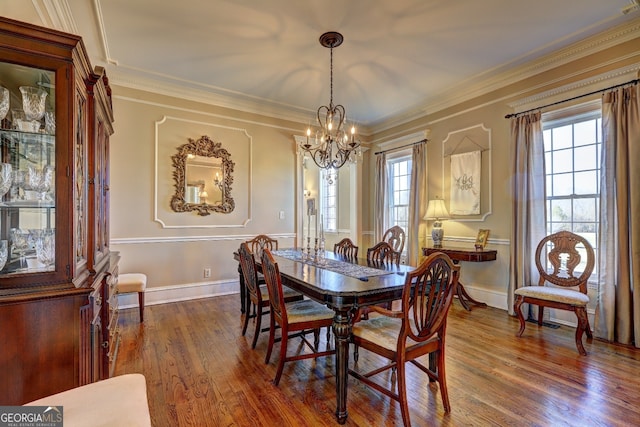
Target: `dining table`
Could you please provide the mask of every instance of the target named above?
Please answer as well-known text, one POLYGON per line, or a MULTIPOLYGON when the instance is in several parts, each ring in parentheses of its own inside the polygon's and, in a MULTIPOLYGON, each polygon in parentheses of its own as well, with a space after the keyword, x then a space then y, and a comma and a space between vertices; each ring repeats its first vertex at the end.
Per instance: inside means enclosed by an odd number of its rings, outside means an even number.
MULTIPOLYGON (((278 265, 283 285, 299 292, 309 298, 325 305, 334 311, 332 330, 334 335, 336 354, 336 418, 339 424, 344 424, 348 418, 347 403, 348 363, 350 334, 354 318, 359 308, 393 301, 401 298, 407 274, 415 268, 404 264, 397 265, 393 263, 371 263, 364 259, 345 258, 330 251, 325 251, 318 256, 306 257, 301 249, 292 248, 271 251, 278 265)), ((255 254, 257 271, 261 271, 260 254, 255 254)), ((244 300, 242 306, 248 312, 250 302, 244 300)))

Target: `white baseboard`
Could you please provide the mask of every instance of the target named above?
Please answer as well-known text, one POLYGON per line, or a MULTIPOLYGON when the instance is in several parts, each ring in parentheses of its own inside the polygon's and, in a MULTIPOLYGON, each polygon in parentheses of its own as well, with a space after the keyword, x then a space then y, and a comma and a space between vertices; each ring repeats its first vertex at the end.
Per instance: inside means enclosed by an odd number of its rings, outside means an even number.
MULTIPOLYGON (((465 282, 464 288, 467 293, 474 299, 480 302, 486 303, 488 306, 504 310, 506 311, 508 306, 507 301, 507 295, 505 292, 501 292, 480 287, 473 284, 469 285, 465 282)), ((470 305, 473 310, 474 305, 470 304, 470 305)))
MULTIPOLYGON (((191 300, 239 293, 239 284, 238 280, 215 281, 214 282, 192 283, 159 287, 147 288, 145 292, 145 306, 191 300)), ((138 298, 136 293, 118 295, 118 305, 120 309, 134 308, 138 306, 138 298)), ((238 296, 238 310, 240 307, 240 299, 238 296)))

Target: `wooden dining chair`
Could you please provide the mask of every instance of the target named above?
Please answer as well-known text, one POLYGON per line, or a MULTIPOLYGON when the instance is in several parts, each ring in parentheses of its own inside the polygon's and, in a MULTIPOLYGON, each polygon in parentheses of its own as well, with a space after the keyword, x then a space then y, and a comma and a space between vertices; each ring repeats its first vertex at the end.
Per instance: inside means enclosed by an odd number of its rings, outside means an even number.
MULTIPOLYGON (((242 331, 242 336, 245 335, 250 318, 255 318, 256 323, 252 345, 252 349, 255 348, 259 333, 267 330, 268 328, 261 329, 261 323, 262 315, 269 314, 269 310, 263 310, 270 306, 268 293, 266 285, 259 285, 254 255, 250 250, 248 244, 245 242, 241 244, 238 253, 239 255, 241 268, 246 288, 252 305, 254 309, 252 314, 250 308, 252 307, 247 307, 245 314, 242 331)), ((285 288, 283 297, 286 302, 299 301, 303 299, 303 295, 287 288, 285 288)))
POLYGON ((285 303, 282 283, 278 265, 274 260, 270 250, 265 249, 262 254, 262 268, 267 286, 271 308, 269 344, 265 361, 268 365, 275 340, 275 334, 276 324, 281 328, 280 355, 276 375, 273 383, 278 386, 285 362, 320 357, 335 354, 335 350, 318 351, 319 345, 319 336, 320 328, 332 326, 334 314, 333 310, 312 300, 307 300, 285 303), (300 336, 304 342, 313 352, 287 356, 287 344, 290 338, 300 336), (310 343, 306 337, 306 331, 313 331, 314 337, 314 344, 310 343))
POLYGON ((588 241, 582 236, 566 231, 561 231, 547 236, 541 240, 536 249, 535 261, 540 277, 538 284, 519 288, 515 290, 514 310, 520 322, 520 328, 516 336, 521 337, 525 329, 525 318, 522 312, 522 303, 538 305, 538 325, 543 326, 544 307, 573 311, 577 317, 577 326, 575 336, 577 350, 582 356, 587 354, 582 342, 584 332, 590 340, 592 336, 586 309, 589 299, 587 292, 587 282, 593 271, 595 262, 594 250, 588 241), (583 259, 582 255, 586 256, 585 263, 581 268, 581 273, 576 271, 583 259))
POLYGON ((344 257, 353 259, 357 258, 358 252, 358 247, 349 238, 345 238, 340 241, 334 245, 334 253, 344 256, 344 257))
POLYGON ((401 252, 395 250, 389 242, 382 241, 367 250, 367 260, 368 264, 381 264, 386 263, 400 265, 401 252))
POLYGON ((278 241, 264 234, 260 234, 252 239, 246 241, 252 253, 256 254, 259 258, 263 249, 267 248, 271 250, 278 250, 278 241))
POLYGON ((400 226, 396 225, 386 230, 383 236, 382 241, 389 243, 395 252, 403 253, 406 237, 405 232, 400 226))
MULTIPOLYGON (((450 412, 450 408, 445 373, 445 335, 448 312, 456 291, 460 266, 454 264, 446 254, 439 252, 427 257, 420 266, 407 274, 404 287, 400 311, 392 311, 376 306, 369 308, 380 315, 353 324, 351 341, 359 347, 377 354, 389 360, 389 364, 366 373, 350 369, 350 374, 372 388, 399 402, 404 426, 410 426, 410 421, 406 390, 407 375, 405 364, 410 362, 428 375, 431 381, 438 382, 445 412, 450 412), (370 378, 389 369, 396 369, 397 382, 392 380, 391 386, 386 386, 370 378), (418 357, 430 355, 428 368, 417 361, 418 357)), ((357 367, 358 355, 355 354, 357 367)))

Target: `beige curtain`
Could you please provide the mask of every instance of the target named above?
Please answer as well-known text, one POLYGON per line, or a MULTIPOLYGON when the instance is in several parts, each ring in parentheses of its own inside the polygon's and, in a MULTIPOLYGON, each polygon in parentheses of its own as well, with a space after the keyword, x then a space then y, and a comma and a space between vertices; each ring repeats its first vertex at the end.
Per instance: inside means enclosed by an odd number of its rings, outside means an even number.
MULTIPOLYGON (((540 112, 535 112, 514 117, 511 122, 511 130, 512 198, 512 218, 510 252, 510 275, 508 297, 508 306, 509 314, 514 315, 513 306, 515 289, 532 284, 537 284, 539 277, 535 264, 535 250, 539 242, 546 234, 546 206, 544 152, 544 145, 540 112)), ((522 307, 526 317, 528 311, 528 307, 522 307)))
POLYGON ((600 203, 599 264, 599 289, 597 301, 595 321, 595 336, 608 340, 640 347, 640 85, 636 84, 617 88, 603 94, 602 124, 603 132, 600 203))
POLYGON ((414 145, 412 152, 412 168, 410 188, 413 190, 410 194, 409 207, 409 229, 410 235, 407 235, 408 250, 407 257, 408 255, 407 264, 417 266, 421 248, 419 246, 419 229, 421 221, 424 215, 423 208, 426 204, 426 197, 424 196, 426 185, 426 150, 425 143, 414 145))
POLYGON ((386 165, 386 154, 384 153, 377 154, 375 170, 375 219, 374 238, 373 242, 381 242, 385 228, 385 222, 384 222, 386 206, 386 201, 388 193, 386 165))

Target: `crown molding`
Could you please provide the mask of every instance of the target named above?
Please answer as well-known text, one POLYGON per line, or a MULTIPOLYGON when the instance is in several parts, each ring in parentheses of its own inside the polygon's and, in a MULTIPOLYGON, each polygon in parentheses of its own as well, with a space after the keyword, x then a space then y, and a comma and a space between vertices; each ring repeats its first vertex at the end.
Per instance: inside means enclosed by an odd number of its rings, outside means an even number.
POLYGON ((78 34, 78 28, 72 15, 71 8, 67 0, 32 0, 32 3, 36 11, 44 26, 73 34, 78 34))
POLYGON ((314 111, 275 102, 268 99, 254 97, 225 89, 182 79, 179 79, 159 73, 152 73, 123 66, 107 65, 107 73, 112 85, 145 91, 192 101, 204 103, 278 119, 304 123, 308 122, 309 118, 314 115, 314 111))
POLYGON ((435 97, 428 103, 408 109, 401 113, 369 125, 373 133, 382 132, 420 118, 454 106, 507 86, 569 63, 576 60, 602 51, 620 44, 637 38, 640 33, 640 19, 636 19, 630 22, 620 25, 553 52, 537 60, 525 62, 526 56, 518 58, 480 74, 471 79, 464 81, 435 97), (513 66, 518 63, 524 63, 519 66, 513 66))

